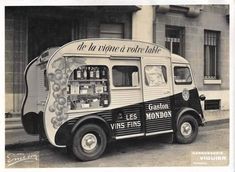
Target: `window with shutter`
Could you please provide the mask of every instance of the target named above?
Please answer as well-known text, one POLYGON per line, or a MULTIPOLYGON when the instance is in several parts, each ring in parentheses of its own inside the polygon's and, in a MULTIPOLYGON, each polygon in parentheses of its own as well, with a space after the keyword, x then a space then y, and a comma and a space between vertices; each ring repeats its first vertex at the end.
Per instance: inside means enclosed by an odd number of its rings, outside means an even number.
POLYGON ((218 66, 218 54, 219 36, 219 32, 215 31, 213 31, 205 30, 204 33, 204 75, 205 79, 219 79, 218 66))
POLYGON ((100 38, 124 38, 124 29, 123 24, 101 24, 100 27, 100 38))

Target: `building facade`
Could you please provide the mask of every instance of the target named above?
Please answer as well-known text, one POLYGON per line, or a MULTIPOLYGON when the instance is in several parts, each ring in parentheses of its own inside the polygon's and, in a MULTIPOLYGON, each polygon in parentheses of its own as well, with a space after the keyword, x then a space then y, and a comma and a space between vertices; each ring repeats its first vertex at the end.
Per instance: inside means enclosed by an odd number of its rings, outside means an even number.
POLYGON ((180 6, 168 5, 166 6, 156 6, 156 11, 154 23, 155 33, 154 37, 155 41, 166 47, 174 53, 185 57, 190 63, 195 76, 196 83, 200 93, 206 95, 206 100, 203 105, 205 110, 229 110, 229 12, 228 14, 229 7, 224 5, 206 5, 180 6))
POLYGON ((87 7, 83 6, 63 7, 5 7, 5 92, 6 106, 5 111, 12 113, 19 113, 24 92, 24 79, 23 75, 24 69, 28 63, 43 51, 50 47, 60 46, 72 40, 87 38, 122 38, 140 40, 150 42, 156 42, 168 48, 174 53, 179 54, 189 60, 192 66, 198 88, 200 92, 205 94, 207 99, 204 109, 214 109, 225 110, 229 108, 229 42, 229 33, 228 6, 219 5, 191 6, 178 6, 169 5, 165 6, 91 6, 87 7))
POLYGON ((39 55, 45 50, 50 47, 61 46, 70 41, 78 39, 103 37, 108 38, 121 38, 132 39, 132 14, 138 10, 140 10, 140 8, 136 6, 94 6, 84 7, 80 6, 78 7, 6 7, 5 11, 5 86, 6 112, 15 113, 20 112, 21 104, 25 88, 24 83, 23 73, 26 66, 30 61, 39 55))

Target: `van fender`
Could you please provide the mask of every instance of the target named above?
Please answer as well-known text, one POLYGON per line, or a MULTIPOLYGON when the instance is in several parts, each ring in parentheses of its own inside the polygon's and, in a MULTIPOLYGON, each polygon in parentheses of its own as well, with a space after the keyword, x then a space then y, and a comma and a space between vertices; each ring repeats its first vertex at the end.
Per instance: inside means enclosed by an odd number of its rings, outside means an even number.
POLYGON ((77 121, 74 125, 71 131, 71 134, 74 135, 77 129, 82 125, 86 123, 91 123, 98 124, 102 127, 109 138, 111 138, 109 137, 113 135, 112 134, 111 129, 108 123, 103 118, 99 116, 92 115, 90 116, 86 116, 77 121))
POLYGON ((192 108, 187 107, 180 109, 177 114, 176 117, 176 123, 178 126, 179 120, 183 115, 187 113, 188 114, 192 115, 197 120, 199 125, 203 125, 203 118, 201 114, 199 112, 192 108))

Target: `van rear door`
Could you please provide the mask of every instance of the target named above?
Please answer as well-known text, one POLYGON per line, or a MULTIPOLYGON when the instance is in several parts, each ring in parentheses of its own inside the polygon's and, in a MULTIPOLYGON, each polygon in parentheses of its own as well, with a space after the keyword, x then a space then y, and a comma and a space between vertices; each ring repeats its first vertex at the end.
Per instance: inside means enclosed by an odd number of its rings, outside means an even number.
POLYGON ((144 104, 145 122, 145 129, 146 135, 152 135, 164 133, 172 132, 172 118, 171 105, 170 100, 173 93, 172 88, 172 84, 171 67, 170 58, 166 57, 143 57, 141 66, 142 66, 143 93, 144 104))

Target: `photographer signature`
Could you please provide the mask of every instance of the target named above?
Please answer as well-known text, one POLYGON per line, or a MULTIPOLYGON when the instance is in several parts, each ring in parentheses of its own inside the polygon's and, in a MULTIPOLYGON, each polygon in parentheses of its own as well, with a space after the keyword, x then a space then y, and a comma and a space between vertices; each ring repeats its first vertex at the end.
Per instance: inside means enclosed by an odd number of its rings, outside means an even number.
POLYGON ((8 167, 18 163, 20 162, 24 162, 28 161, 27 162, 37 161, 39 160, 39 156, 37 151, 36 153, 11 153, 7 154, 7 162, 8 166, 7 164, 8 167))

